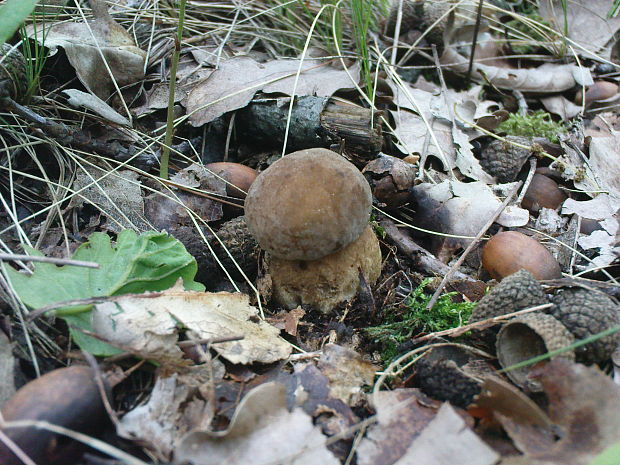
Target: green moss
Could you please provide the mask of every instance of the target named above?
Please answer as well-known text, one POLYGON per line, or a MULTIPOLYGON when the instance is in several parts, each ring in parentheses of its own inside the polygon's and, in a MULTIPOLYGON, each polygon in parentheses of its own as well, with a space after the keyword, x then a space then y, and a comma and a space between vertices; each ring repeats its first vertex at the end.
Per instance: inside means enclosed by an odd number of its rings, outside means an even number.
POLYGON ((516 114, 511 114, 509 118, 497 127, 497 132, 504 132, 510 135, 529 137, 545 137, 553 142, 558 142, 558 133, 565 133, 566 129, 563 124, 554 122, 549 114, 541 110, 536 111, 524 116, 516 114))
POLYGON ((454 302, 452 298, 456 293, 448 293, 441 296, 432 310, 428 311, 426 307, 432 297, 423 291, 432 279, 428 278, 420 283, 418 287, 411 292, 402 305, 387 309, 383 317, 384 323, 378 326, 367 328, 366 333, 382 346, 382 358, 386 363, 398 355, 399 346, 417 334, 424 332, 436 332, 460 326, 467 321, 475 304, 454 302))

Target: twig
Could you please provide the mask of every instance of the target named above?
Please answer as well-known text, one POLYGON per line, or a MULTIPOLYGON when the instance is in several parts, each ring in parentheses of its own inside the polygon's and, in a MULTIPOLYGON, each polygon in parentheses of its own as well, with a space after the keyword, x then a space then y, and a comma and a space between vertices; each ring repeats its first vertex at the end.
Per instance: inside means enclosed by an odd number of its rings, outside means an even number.
POLYGON ((98 263, 94 262, 83 261, 68 259, 28 255, 18 254, 12 254, 0 253, 0 261, 23 261, 38 262, 49 263, 57 265, 64 265, 77 266, 91 268, 99 268, 100 266, 98 263))
POLYGON ((119 420, 116 413, 110 404, 108 394, 105 387, 102 372, 94 356, 90 353, 82 349, 82 354, 94 373, 94 379, 96 384, 105 409, 114 425, 117 427, 119 426, 119 420))
MULTIPOLYGON (((16 456, 22 461, 24 465, 37 465, 34 461, 30 459, 22 449, 8 436, 0 429, 0 441, 16 456)), ((2 427, 4 427, 4 422, 2 422, 2 427)))
POLYGON ((451 276, 460 266, 464 260, 477 244, 482 236, 499 216, 510 202, 522 184, 520 180, 513 189, 507 196, 501 205, 487 222, 481 229, 456 262, 452 266, 442 280, 432 297, 427 306, 427 310, 431 310, 439 298, 444 288, 451 276))
POLYGON ((231 342, 245 339, 245 335, 233 335, 231 336, 226 336, 210 338, 195 339, 183 341, 180 341, 176 344, 180 347, 189 347, 206 344, 208 345, 220 343, 231 342))
POLYGON ((521 205, 524 197, 525 196, 534 176, 536 169, 537 162, 535 157, 531 157, 529 161, 530 162, 530 166, 529 170, 528 175, 523 185, 523 188, 519 196, 516 201, 516 205, 521 205))
POLYGON ((482 9, 484 0, 479 0, 477 12, 476 20, 473 33, 472 43, 468 69, 466 76, 466 85, 468 85, 470 81, 471 74, 473 67, 475 52, 480 25, 482 13, 482 9))
POLYGON ((475 329, 482 329, 499 322, 521 315, 548 308, 554 305, 551 303, 547 303, 524 309, 510 313, 493 317, 458 327, 432 333, 417 338, 413 338, 411 342, 415 344, 426 341, 430 339, 447 336, 452 337, 457 337, 466 332, 475 329))
MULTIPOLYGON (((391 220, 387 218, 382 218, 379 223, 393 243, 394 243, 399 251, 409 256, 413 261, 415 265, 424 271, 438 276, 447 274, 450 270, 450 268, 425 249, 420 246, 398 229, 395 223, 391 220)), ((455 278, 471 282, 477 281, 466 274, 456 271, 453 273, 455 278)))

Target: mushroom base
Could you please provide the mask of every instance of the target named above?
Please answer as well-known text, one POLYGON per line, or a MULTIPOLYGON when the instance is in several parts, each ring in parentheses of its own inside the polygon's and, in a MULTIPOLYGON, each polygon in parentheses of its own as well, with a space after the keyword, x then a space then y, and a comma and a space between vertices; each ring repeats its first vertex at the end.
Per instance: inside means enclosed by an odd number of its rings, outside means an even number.
POLYGON ((357 240, 338 252, 313 261, 284 260, 272 256, 268 258, 268 271, 271 277, 273 289, 273 298, 281 305, 290 310, 300 305, 306 305, 317 309, 324 313, 328 313, 338 304, 354 297, 358 291, 360 280, 359 275, 360 269, 369 284, 374 284, 380 275, 381 269, 381 255, 379 242, 372 229, 369 225, 357 240))

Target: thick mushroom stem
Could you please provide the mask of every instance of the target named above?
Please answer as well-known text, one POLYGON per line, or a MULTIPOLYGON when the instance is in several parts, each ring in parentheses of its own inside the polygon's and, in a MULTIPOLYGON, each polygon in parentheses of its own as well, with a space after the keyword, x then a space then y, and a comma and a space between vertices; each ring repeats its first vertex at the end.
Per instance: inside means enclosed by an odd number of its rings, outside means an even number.
POLYGON ((319 259, 311 261, 291 260, 285 260, 269 255, 268 260, 268 271, 272 281, 274 299, 285 308, 292 309, 300 305, 307 305, 317 309, 324 313, 328 313, 337 305, 352 298, 357 294, 360 283, 360 270, 369 284, 374 284, 380 275, 381 269, 381 255, 379 242, 371 227, 367 226, 361 236, 342 250, 319 259))

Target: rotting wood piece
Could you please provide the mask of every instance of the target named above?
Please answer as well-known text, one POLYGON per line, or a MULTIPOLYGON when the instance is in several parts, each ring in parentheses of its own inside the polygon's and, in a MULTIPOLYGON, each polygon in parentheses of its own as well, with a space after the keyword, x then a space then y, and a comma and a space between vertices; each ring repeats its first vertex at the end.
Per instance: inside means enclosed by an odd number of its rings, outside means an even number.
POLYGON ((290 112, 290 98, 273 98, 259 97, 236 115, 236 123, 245 140, 259 141, 270 146, 277 146, 283 144, 288 125, 287 152, 319 147, 328 148, 335 144, 339 145, 344 140, 344 150, 359 160, 353 160, 362 163, 375 158, 383 146, 382 113, 350 103, 341 102, 333 98, 310 96, 302 96, 295 99, 295 103, 290 112))

